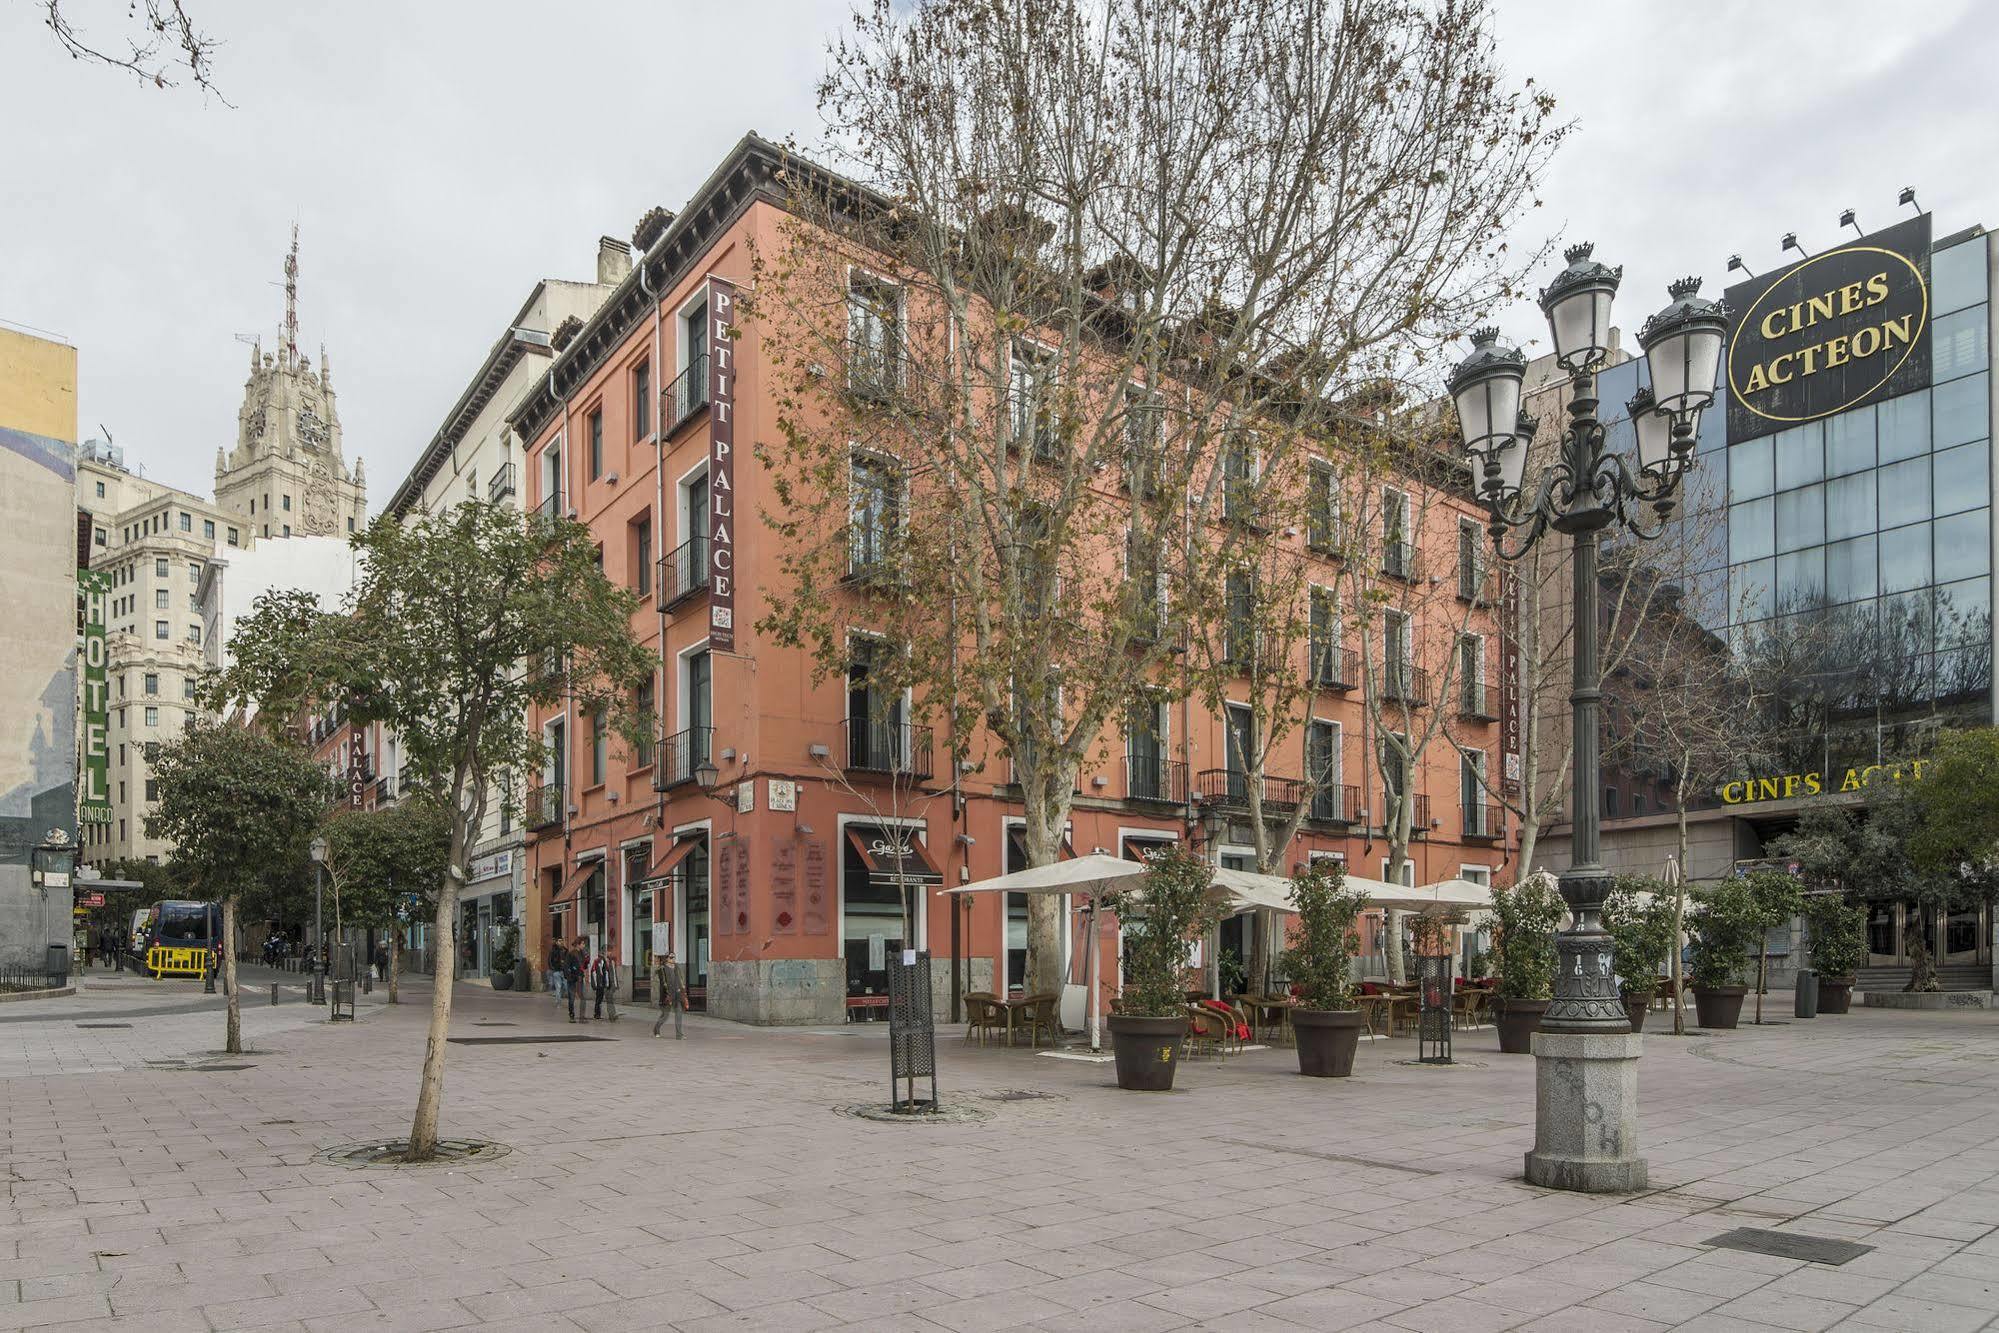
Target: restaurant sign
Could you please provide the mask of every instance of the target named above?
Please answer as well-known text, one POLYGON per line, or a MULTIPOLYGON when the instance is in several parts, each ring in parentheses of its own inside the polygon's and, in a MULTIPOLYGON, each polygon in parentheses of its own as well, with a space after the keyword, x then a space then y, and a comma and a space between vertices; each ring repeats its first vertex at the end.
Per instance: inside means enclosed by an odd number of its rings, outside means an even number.
POLYGON ((1924 765, 1923 760, 1912 760, 1905 763, 1855 766, 1831 773, 1813 772, 1794 773, 1770 777, 1735 779, 1721 785, 1718 794, 1724 804, 1737 805, 1813 796, 1831 793, 1848 793, 1862 790, 1876 782, 1900 782, 1906 777, 1912 780, 1920 779, 1924 765))
POLYGON ((1922 214, 1879 232, 1728 289, 1723 300, 1730 316, 1727 356, 1727 435, 1732 444, 1926 387, 1931 373, 1927 261, 1931 240, 1931 216, 1922 214))

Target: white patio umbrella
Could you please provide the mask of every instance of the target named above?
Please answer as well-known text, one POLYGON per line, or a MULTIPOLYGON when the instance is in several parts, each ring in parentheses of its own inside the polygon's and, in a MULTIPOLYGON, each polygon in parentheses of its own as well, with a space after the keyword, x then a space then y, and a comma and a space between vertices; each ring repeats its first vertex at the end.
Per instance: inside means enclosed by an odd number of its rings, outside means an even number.
POLYGON ((1099 986, 1096 975, 1097 959, 1097 898, 1103 894, 1139 887, 1147 867, 1137 861, 1099 853, 1057 861, 1053 863, 950 888, 944 892, 955 894, 1011 893, 1084 896, 1089 899, 1086 965, 1088 1017, 1092 1051, 1100 1050, 1099 986))

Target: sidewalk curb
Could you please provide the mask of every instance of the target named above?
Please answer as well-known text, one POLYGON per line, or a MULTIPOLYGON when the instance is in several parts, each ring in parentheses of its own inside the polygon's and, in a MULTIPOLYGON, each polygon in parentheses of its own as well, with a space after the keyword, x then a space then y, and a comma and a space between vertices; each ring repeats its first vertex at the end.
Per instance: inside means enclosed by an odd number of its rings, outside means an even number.
POLYGON ((15 1002, 21 1002, 74 996, 76 992, 74 984, 64 987, 27 991, 0 992, 0 1004, 15 1002))

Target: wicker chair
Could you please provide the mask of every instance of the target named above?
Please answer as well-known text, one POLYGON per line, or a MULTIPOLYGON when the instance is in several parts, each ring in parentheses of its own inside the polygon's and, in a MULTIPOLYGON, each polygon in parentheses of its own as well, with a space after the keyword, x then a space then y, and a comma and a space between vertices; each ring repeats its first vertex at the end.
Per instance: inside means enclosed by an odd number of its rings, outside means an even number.
POLYGON ((1205 1048, 1212 1050, 1218 1060, 1226 1053, 1228 1044, 1232 1039, 1229 1019, 1223 1014, 1200 1005, 1187 1005, 1185 1009, 1188 1019, 1187 1046, 1190 1054, 1197 1055, 1205 1048))
POLYGON ((988 992, 969 992, 963 997, 966 1016, 966 1040, 968 1044, 976 1033, 982 1046, 989 1035, 996 1032, 1004 1034, 1005 1028, 1005 1013, 998 1003, 996 996, 988 992))
POLYGON ((1030 1038, 1030 1047, 1038 1046, 1041 1033, 1047 1031, 1052 1046, 1059 1031, 1057 1012, 1059 997, 1049 992, 1028 997, 1028 1006, 1023 1014, 1030 1038))

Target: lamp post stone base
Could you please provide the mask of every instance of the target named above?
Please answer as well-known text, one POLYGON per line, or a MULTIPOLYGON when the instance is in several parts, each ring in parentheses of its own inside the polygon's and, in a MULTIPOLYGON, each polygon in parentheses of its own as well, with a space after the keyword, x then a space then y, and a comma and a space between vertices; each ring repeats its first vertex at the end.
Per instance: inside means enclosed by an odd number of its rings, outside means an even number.
POLYGON ((1542 1032, 1532 1037, 1537 1076, 1536 1147, 1525 1155, 1525 1175, 1531 1185, 1589 1193, 1618 1193, 1644 1190, 1648 1183, 1647 1161, 1638 1156, 1638 1064, 1642 1040, 1637 1034, 1542 1032))

